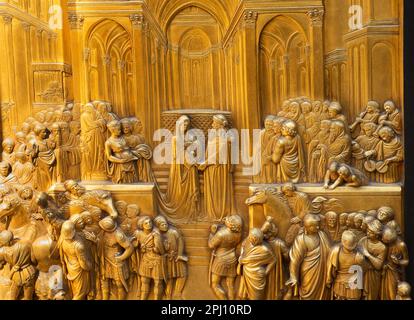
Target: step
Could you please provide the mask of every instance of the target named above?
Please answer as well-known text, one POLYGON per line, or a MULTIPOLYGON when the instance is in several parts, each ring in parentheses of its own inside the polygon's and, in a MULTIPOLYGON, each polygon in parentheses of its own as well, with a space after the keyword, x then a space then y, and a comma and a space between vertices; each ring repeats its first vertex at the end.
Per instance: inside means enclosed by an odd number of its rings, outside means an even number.
POLYGON ((205 257, 209 257, 211 254, 211 250, 207 247, 192 247, 186 246, 185 248, 185 252, 190 256, 196 256, 205 257))
POLYGON ((208 229, 180 229, 181 233, 183 234, 185 238, 203 238, 207 240, 210 233, 210 230, 208 229))
POLYGON ((208 243, 208 237, 185 237, 185 241, 187 248, 188 246, 195 247, 206 247, 208 243))
POLYGON ((210 257, 204 257, 190 256, 189 258, 188 265, 193 266, 208 266, 210 262, 210 257))

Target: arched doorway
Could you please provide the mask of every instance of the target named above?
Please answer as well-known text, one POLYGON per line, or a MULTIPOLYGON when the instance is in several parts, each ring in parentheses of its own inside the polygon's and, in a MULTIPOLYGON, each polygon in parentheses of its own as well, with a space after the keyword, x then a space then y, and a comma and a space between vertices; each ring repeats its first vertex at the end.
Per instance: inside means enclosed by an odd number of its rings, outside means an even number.
POLYGON ((129 115, 129 108, 133 105, 134 95, 132 91, 133 72, 132 68, 131 45, 131 41, 129 33, 118 23, 112 20, 106 19, 92 27, 87 40, 87 51, 88 55, 87 62, 88 89, 89 100, 104 100, 112 103, 114 111, 121 116, 125 116, 129 115))
POLYGON ((265 27, 261 33, 259 44, 259 64, 260 94, 262 115, 275 114, 279 111, 282 103, 286 98, 301 96, 310 96, 310 64, 309 47, 307 39, 302 29, 294 19, 284 16, 277 16, 270 21, 265 27))

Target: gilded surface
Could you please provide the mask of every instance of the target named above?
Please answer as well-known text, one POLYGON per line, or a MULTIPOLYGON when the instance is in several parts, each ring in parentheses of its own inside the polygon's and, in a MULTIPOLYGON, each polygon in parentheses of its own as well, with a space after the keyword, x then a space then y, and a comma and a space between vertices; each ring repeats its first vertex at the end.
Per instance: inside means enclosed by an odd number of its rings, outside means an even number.
POLYGON ((410 262, 405 238, 402 190, 404 186, 404 107, 402 83, 402 0, 340 1, 335 0, 289 1, 208 0, 56 1, 51 9, 42 1, 0 0, 0 40, 5 46, 0 52, 1 153, 0 170, 0 299, 21 300, 198 299, 297 300, 410 300, 411 286, 405 279, 405 269, 410 262))

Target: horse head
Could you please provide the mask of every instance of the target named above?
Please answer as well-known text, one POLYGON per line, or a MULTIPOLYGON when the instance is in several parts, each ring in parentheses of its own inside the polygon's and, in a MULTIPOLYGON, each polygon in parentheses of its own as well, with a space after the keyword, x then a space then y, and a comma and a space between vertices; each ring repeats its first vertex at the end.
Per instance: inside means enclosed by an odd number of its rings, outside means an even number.
POLYGON ((246 203, 249 207, 249 211, 250 227, 260 228, 264 222, 266 216, 272 216, 279 230, 279 236, 284 239, 290 226, 290 221, 294 216, 288 203, 283 194, 274 187, 266 187, 264 188, 259 188, 254 191, 252 196, 247 199, 246 203))
POLYGON ((117 219, 118 215, 118 212, 115 207, 113 200, 109 191, 99 190, 92 190, 94 191, 89 191, 85 193, 82 197, 82 200, 86 201, 89 205, 97 207, 105 212, 114 219, 117 219))

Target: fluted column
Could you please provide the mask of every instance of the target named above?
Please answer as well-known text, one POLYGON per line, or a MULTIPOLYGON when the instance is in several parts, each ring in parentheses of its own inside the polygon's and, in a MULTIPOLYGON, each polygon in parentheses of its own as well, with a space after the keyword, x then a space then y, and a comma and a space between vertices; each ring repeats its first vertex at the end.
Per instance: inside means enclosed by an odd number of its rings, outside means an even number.
POLYGON ((311 91, 311 98, 315 100, 318 99, 320 100, 324 98, 324 52, 323 29, 323 21, 324 11, 321 9, 314 9, 306 13, 310 20, 310 30, 311 54, 310 64, 311 68, 310 72, 311 74, 311 81, 310 85, 311 91))
POLYGON ((85 64, 83 59, 84 49, 82 43, 82 34, 83 30, 84 17, 76 15, 72 13, 73 14, 69 14, 69 20, 71 32, 71 36, 70 39, 71 43, 72 61, 73 82, 75 85, 73 86, 74 100, 75 103, 82 103, 82 104, 87 102, 87 96, 86 94, 87 90, 85 87, 87 86, 86 79, 86 75, 85 64))

